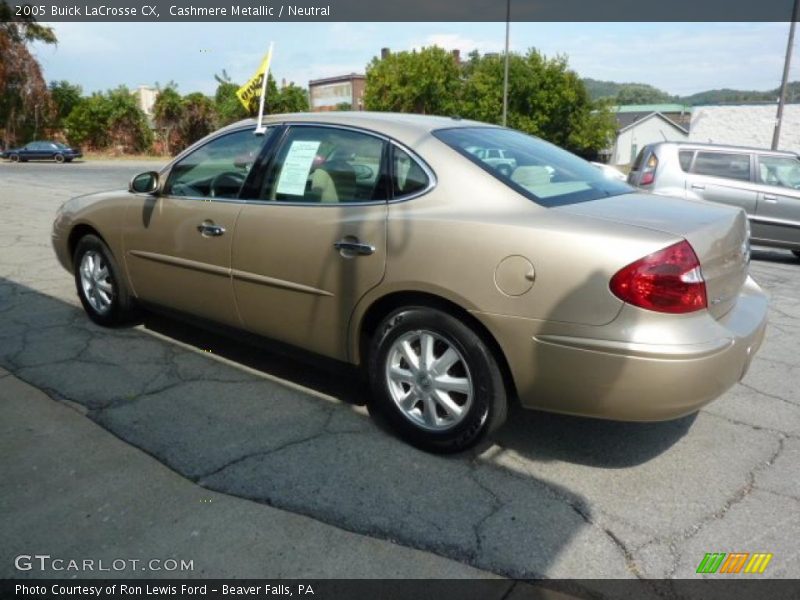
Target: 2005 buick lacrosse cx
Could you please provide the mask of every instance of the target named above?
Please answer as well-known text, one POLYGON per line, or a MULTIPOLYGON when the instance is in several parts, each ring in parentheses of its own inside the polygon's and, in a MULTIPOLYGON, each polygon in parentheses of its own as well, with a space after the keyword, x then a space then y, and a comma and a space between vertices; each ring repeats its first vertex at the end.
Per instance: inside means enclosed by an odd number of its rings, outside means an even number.
POLYGON ((742 378, 765 335, 767 296, 748 274, 750 252, 746 216, 741 209, 640 193, 563 149, 511 129, 451 118, 381 113, 272 115, 262 135, 255 135, 253 120, 231 125, 194 144, 161 170, 134 176, 128 190, 84 196, 65 202, 56 216, 52 237, 58 259, 75 277, 78 295, 91 320, 105 326, 131 321, 140 306, 165 307, 361 366, 371 382, 371 401, 404 439, 427 449, 444 452, 465 449, 501 425, 514 398, 527 408, 618 420, 649 421, 672 419, 698 410, 742 378))

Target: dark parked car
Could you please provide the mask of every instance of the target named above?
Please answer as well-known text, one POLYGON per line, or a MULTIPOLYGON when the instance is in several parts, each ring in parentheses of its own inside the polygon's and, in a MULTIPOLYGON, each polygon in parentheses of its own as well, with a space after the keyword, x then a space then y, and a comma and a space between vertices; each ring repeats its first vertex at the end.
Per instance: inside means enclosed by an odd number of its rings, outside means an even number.
POLYGON ((66 162, 71 162, 73 159, 82 157, 82 153, 79 149, 75 149, 59 142, 47 141, 33 141, 21 147, 9 149, 2 153, 2 157, 13 162, 25 162, 29 160, 54 160, 59 163, 66 162))

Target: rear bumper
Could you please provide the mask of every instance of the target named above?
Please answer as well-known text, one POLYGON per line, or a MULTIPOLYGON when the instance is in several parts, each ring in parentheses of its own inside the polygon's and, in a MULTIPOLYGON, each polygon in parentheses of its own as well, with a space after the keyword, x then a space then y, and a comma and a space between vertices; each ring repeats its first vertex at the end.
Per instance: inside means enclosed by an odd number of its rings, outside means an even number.
POLYGON ((593 329, 592 336, 578 335, 566 325, 561 333, 549 323, 547 329, 539 322, 527 321, 529 326, 525 329, 520 319, 476 314, 493 332, 505 351, 521 404, 527 408, 617 420, 638 421, 656 421, 672 419, 694 412, 726 391, 744 376, 764 337, 767 318, 767 296, 752 279, 748 279, 734 307, 718 321, 705 312, 668 319, 627 306, 613 323, 593 329), (628 341, 620 342, 621 332, 628 341))

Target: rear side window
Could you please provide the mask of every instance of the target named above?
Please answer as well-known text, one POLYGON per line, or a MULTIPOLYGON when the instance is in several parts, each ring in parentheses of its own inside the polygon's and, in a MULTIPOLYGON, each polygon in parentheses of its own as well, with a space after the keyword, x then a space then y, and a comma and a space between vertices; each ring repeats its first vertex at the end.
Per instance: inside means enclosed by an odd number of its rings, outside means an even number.
POLYGON ((393 195, 394 198, 399 198, 417 193, 427 188, 429 184, 429 179, 425 172, 419 164, 404 151, 397 147, 393 147, 393 171, 392 175, 393 195))
POLYGON ((645 153, 647 152, 648 148, 646 145, 638 154, 635 159, 631 168, 632 171, 637 171, 641 169, 642 161, 643 163, 645 153))
POLYGON ((692 172, 698 174, 710 176, 745 181, 750 181, 750 154, 712 152, 706 152, 698 151, 692 172))
POLYGON ((689 172, 694 155, 694 151, 683 150, 679 152, 679 161, 681 169, 685 172, 689 172))

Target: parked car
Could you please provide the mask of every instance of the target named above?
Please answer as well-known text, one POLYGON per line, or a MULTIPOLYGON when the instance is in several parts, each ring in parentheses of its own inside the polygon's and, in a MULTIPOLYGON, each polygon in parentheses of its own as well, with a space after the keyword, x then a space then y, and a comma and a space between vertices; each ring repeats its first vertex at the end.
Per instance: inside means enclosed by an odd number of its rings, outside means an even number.
POLYGON ((743 377, 764 336, 767 297, 748 274, 749 260, 745 213, 741 209, 637 193, 625 183, 611 180, 585 161, 542 140, 508 129, 458 119, 379 113, 312 113, 269 116, 266 135, 256 136, 252 119, 230 126, 196 143, 159 171, 134 176, 128 190, 83 196, 65 202, 55 218, 52 239, 59 262, 74 275, 78 296, 90 318, 103 326, 131 320, 137 305, 163 307, 271 338, 363 367, 372 385, 371 401, 405 439, 430 450, 453 451, 468 447, 503 423, 509 401, 516 396, 524 407, 603 418, 642 421, 664 420, 695 412, 743 377), (471 147, 499 148, 516 157, 517 165, 508 177, 470 151, 471 147))
POLYGON ((621 181, 626 181, 627 177, 624 173, 615 167, 611 165, 603 163, 597 162, 591 162, 592 165, 601 170, 605 176, 614 179, 621 181))
POLYGON ((507 151, 500 148, 492 148, 470 147, 468 151, 478 157, 484 163, 496 169, 502 174, 506 176, 510 175, 517 165, 516 158, 507 151))
POLYGON ((26 162, 30 160, 54 160, 59 163, 70 162, 76 158, 80 158, 83 156, 81 151, 70 147, 59 142, 49 141, 33 141, 21 147, 5 150, 0 156, 13 162, 26 162))
POLYGON ((654 193, 725 204, 746 210, 751 227, 751 239, 754 244, 789 249, 800 259, 800 158, 796 153, 730 146, 676 142, 662 142, 643 147, 635 161, 628 179, 631 184, 654 193))

